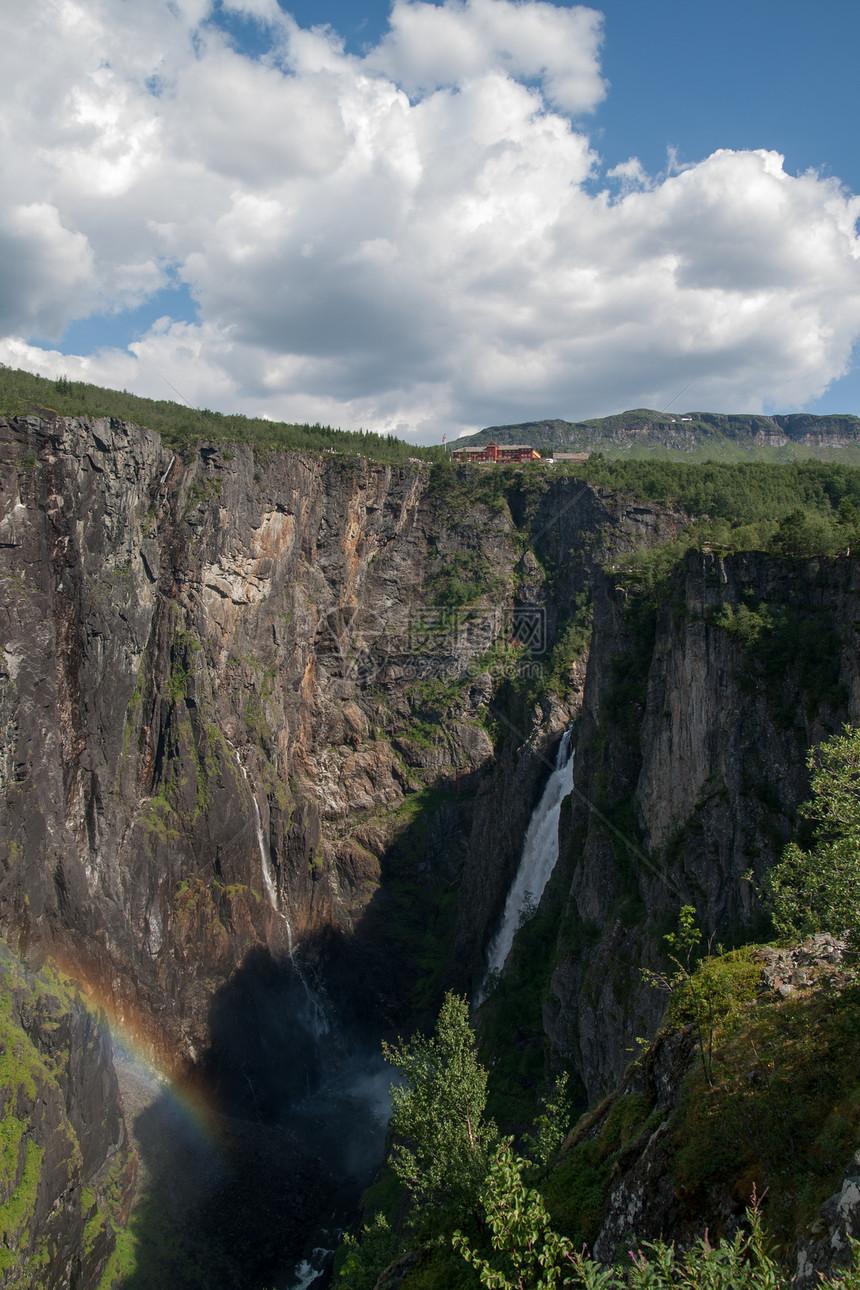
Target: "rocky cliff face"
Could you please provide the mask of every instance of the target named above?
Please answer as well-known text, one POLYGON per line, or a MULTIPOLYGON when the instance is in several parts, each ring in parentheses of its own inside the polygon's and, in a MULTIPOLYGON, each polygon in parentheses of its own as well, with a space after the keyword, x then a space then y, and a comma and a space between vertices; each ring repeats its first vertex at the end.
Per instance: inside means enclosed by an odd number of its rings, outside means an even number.
POLYGON ((18 948, 51 952, 163 1055, 198 1054, 207 1042, 207 1010, 213 993, 257 946, 284 956, 300 945, 309 961, 328 965, 353 1012, 372 1002, 378 1019, 411 1017, 421 1001, 408 995, 418 939, 454 941, 437 974, 475 971, 512 871, 542 773, 541 753, 568 721, 577 703, 544 700, 503 732, 507 756, 495 761, 489 712, 516 646, 511 627, 516 592, 546 613, 550 646, 565 602, 587 582, 598 536, 623 548, 654 538, 655 516, 566 481, 512 515, 503 497, 485 497, 454 471, 441 489, 422 463, 397 468, 339 456, 200 447, 183 460, 164 450, 157 436, 119 422, 20 418, 2 423, 0 534, 4 593, 0 704, 3 739, 0 920, 18 948), (545 568, 522 543, 531 530, 538 550, 562 591, 549 598, 545 568), (438 894, 466 874, 456 906, 440 909, 438 894), (392 964, 406 971, 392 987, 392 964))
POLYGON ((129 1151, 107 1032, 70 984, 53 975, 34 974, 23 969, 5 947, 0 947, 0 965, 3 977, 3 1005, 0 1029, 0 1124, 2 1131, 0 1174, 0 1283, 18 1289, 98 1285, 115 1251, 118 1230, 128 1217, 135 1175, 135 1156, 129 1151))
POLYGON ((707 934, 728 945, 751 931, 756 917, 754 890, 746 875, 759 879, 796 828, 796 806, 807 794, 804 751, 846 721, 860 720, 860 658, 856 625, 860 579, 851 560, 794 567, 754 553, 727 557, 690 552, 659 607, 638 607, 612 577, 599 584, 577 757, 576 789, 566 821, 559 882, 567 882, 567 908, 543 1015, 559 1061, 577 1066, 591 1101, 605 1094, 618 1080, 635 1051, 635 1036, 654 1032, 665 1000, 642 981, 642 968, 658 966, 660 942, 680 904, 694 905, 707 934))
POLYGON ((169 1065, 192 1059, 229 1094, 230 1074, 220 1039, 234 1013, 248 1030, 247 980, 268 981, 296 955, 305 979, 324 983, 324 1004, 369 1036, 432 1014, 443 987, 474 988, 561 730, 579 719, 575 792, 562 821, 562 857, 547 899, 560 911, 541 1006, 553 1063, 574 1066, 591 1098, 607 1090, 624 1070, 634 1038, 656 1024, 664 1002, 640 982, 679 903, 695 904, 708 929, 727 941, 756 914, 745 871, 761 872, 784 840, 805 787, 802 749, 860 708, 855 625, 856 573, 850 561, 798 571, 760 556, 690 556, 658 606, 602 571, 607 559, 675 535, 684 518, 569 479, 498 477, 318 454, 204 446, 174 458, 155 435, 120 422, 29 417, 0 421, 0 730, 0 923, 9 942, 32 960, 51 956, 87 985, 120 1026, 169 1065), (524 638, 552 664, 532 677, 522 665, 524 638), (574 624, 584 635, 573 653, 553 652, 574 624))
POLYGON ((672 536, 683 517, 562 478, 495 497, 452 473, 441 488, 423 463, 396 468, 338 456, 207 448, 173 459, 155 435, 120 423, 21 418, 3 423, 0 537, 4 587, 0 706, 4 813, 0 918, 17 944, 48 947, 166 1051, 196 1053, 206 1044, 208 1000, 255 946, 286 954, 292 943, 338 969, 352 1007, 364 991, 392 1022, 417 1005, 385 985, 392 964, 415 956, 414 935, 451 940, 437 977, 477 977, 545 770, 541 757, 584 700, 575 800, 566 825, 570 915, 589 951, 566 958, 555 975, 546 1021, 558 1056, 575 1058, 594 1093, 618 1073, 637 1013, 653 1021, 654 1008, 633 984, 634 1007, 619 976, 616 943, 683 895, 720 934, 751 915, 746 869, 767 863, 804 788, 801 749, 858 706, 851 565, 804 578, 764 557, 690 557, 669 605, 634 623, 626 590, 599 572, 607 556, 672 536), (719 611, 761 601, 828 619, 844 697, 834 708, 751 669, 738 637, 716 621, 719 611), (515 604, 538 606, 551 647, 582 593, 595 597, 589 668, 570 673, 563 703, 534 686, 530 710, 503 703, 515 604), (441 910, 437 893, 453 883, 456 896, 441 910))
MULTIPOLYGON (((4 925, 25 946, 37 938, 114 1000, 117 1011, 155 1020, 167 1046, 201 1044, 208 998, 256 943, 287 951, 291 936, 349 926, 379 886, 379 857, 392 826, 386 808, 402 801, 416 774, 386 736, 396 719, 382 684, 406 664, 410 601, 427 573, 430 547, 420 504, 427 484, 421 473, 285 454, 259 464, 249 449, 172 461, 155 436, 119 424, 29 421, 5 425, 2 535, 5 576, 2 705, 4 729, 5 861, 1 891, 4 925), (376 808, 382 818, 355 839, 349 825, 376 808)), ((465 723, 434 756, 451 775, 478 767, 491 751, 480 729, 465 723)))

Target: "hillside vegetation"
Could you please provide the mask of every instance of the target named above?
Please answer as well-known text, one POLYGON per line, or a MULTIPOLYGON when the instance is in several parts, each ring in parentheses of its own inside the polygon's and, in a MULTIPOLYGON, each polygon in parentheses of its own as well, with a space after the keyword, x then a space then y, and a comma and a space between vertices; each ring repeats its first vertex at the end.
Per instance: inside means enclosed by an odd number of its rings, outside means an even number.
POLYGON ((554 419, 490 427, 467 439, 470 447, 493 441, 500 444, 529 443, 546 456, 554 452, 604 451, 614 455, 652 458, 656 456, 689 460, 789 460, 811 457, 860 463, 860 418, 847 414, 820 416, 801 414, 767 416, 754 414, 736 415, 701 412, 681 414, 642 408, 577 423, 554 419))
POLYGON ((688 546, 708 546, 726 551, 761 550, 793 558, 845 554, 860 542, 860 470, 850 465, 812 461, 777 464, 758 462, 735 464, 708 462, 701 464, 659 461, 610 461, 598 455, 578 468, 578 476, 594 484, 624 491, 641 500, 679 506, 696 519, 683 541, 688 546))
POLYGON ((392 436, 368 431, 349 432, 318 424, 297 424, 196 409, 175 401, 154 400, 62 377, 54 381, 0 364, 0 415, 44 414, 54 412, 64 416, 115 417, 159 432, 167 445, 180 450, 202 440, 256 444, 275 449, 304 449, 359 454, 375 459, 396 463, 412 458, 435 460, 444 455, 441 448, 418 447, 392 436))
POLYGON ((523 501, 533 511, 561 475, 620 493, 631 501, 677 507, 688 514, 688 523, 677 540, 660 543, 637 553, 631 565, 671 567, 687 549, 708 547, 723 552, 757 550, 791 558, 840 555, 860 548, 860 468, 839 462, 808 461, 773 463, 760 461, 740 463, 672 461, 658 458, 618 460, 597 452, 585 462, 569 463, 550 469, 538 462, 521 470, 509 466, 487 467, 460 466, 449 460, 434 463, 432 486, 452 502, 479 501, 491 507, 523 501))
MULTIPOLYGON (((777 931, 814 933, 813 939, 776 948, 749 945, 726 953, 705 942, 690 905, 679 910, 677 929, 665 935, 664 970, 643 972, 648 983, 669 996, 662 1030, 631 1066, 617 1091, 572 1126, 564 1073, 543 1100, 531 1125, 505 1137, 488 1114, 488 1086, 494 1078, 516 1082, 489 1048, 490 1071, 481 1063, 466 1001, 447 995, 434 1034, 385 1048, 402 1081, 393 1087, 392 1144, 383 1178, 366 1195, 363 1235, 349 1237, 341 1251, 336 1284, 344 1290, 471 1290, 622 1289, 781 1290, 793 1284, 794 1236, 812 1223, 818 1206, 835 1190, 860 1133, 860 995, 857 928, 860 731, 849 726, 809 754, 813 794, 801 813, 816 822, 813 850, 805 854, 792 842, 769 876, 769 901, 777 931), (668 1218, 685 1236, 682 1249, 661 1240, 639 1245, 629 1225, 649 1210, 658 1232, 668 1218), (593 1245, 601 1262, 586 1256, 593 1245), (802 929, 795 912, 803 902, 802 929)), ((860 1285, 860 1245, 852 1267, 845 1241, 838 1272, 815 1283, 854 1290, 860 1285)))
MULTIPOLYGON (((336 1285, 345 1290, 401 1285, 410 1290, 541 1290, 556 1286, 617 1290, 621 1287, 687 1287, 691 1290, 779 1290, 792 1284, 794 1234, 814 1220, 817 1207, 837 1186, 860 1129, 860 992, 855 982, 829 975, 784 1001, 775 990, 758 995, 762 958, 750 947, 722 955, 706 955, 676 982, 664 1027, 649 1053, 633 1066, 616 1094, 566 1132, 564 1098, 550 1098, 515 1148, 483 1114, 486 1072, 476 1058, 464 1001, 448 998, 432 1040, 414 1039, 392 1054, 411 1083, 401 1087, 393 1121, 394 1149, 387 1173, 366 1196, 364 1230, 343 1247, 336 1285), (614 1256, 600 1265, 588 1257, 611 1199, 644 1147, 657 1137, 663 1140, 648 1172, 648 1186, 670 1196, 670 1207, 688 1218, 688 1253, 662 1242, 639 1244, 620 1227, 614 1256), (666 1049, 679 1046, 691 1055, 673 1106, 660 1105, 653 1071, 666 1049), (691 1033, 705 1041, 701 1058, 684 1042, 691 1033), (422 1062, 417 1084, 414 1061, 422 1062)), ((817 1283, 852 1290, 860 1285, 860 1265, 817 1283)))

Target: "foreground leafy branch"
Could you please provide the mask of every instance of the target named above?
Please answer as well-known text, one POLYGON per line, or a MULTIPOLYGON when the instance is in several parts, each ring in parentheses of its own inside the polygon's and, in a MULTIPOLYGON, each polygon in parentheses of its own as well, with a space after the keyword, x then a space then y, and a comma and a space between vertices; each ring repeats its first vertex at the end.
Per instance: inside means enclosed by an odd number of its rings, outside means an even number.
POLYGON ((552 1230, 548 1213, 540 1193, 526 1186, 523 1175, 529 1163, 512 1152, 512 1139, 507 1139, 498 1147, 483 1193, 484 1210, 495 1258, 482 1258, 459 1230, 452 1235, 452 1244, 479 1273, 481 1284, 491 1290, 553 1290, 566 1283, 561 1278, 575 1255, 570 1242, 552 1230))
POLYGON ((475 1038, 470 1026, 467 1001, 449 992, 445 997, 433 1036, 418 1035, 394 1045, 383 1044, 383 1057, 400 1070, 403 1082, 392 1086, 393 1169, 417 1206, 431 1205, 459 1213, 473 1211, 499 1134, 494 1123, 485 1119, 488 1074, 477 1058, 475 1038))
MULTIPOLYGON (((489 1290, 558 1290, 565 1286, 578 1290, 789 1290, 794 1280, 778 1263, 764 1229, 756 1197, 746 1211, 746 1230, 738 1229, 733 1238, 712 1245, 706 1234, 684 1252, 662 1241, 643 1244, 637 1252, 629 1251, 627 1267, 605 1267, 574 1249, 568 1240, 553 1231, 541 1194, 525 1186, 523 1178, 528 1162, 514 1155, 508 1139, 498 1148, 482 1198, 493 1254, 484 1258, 459 1231, 452 1235, 452 1244, 478 1273, 481 1285, 489 1290)), ((856 1245, 853 1266, 836 1278, 821 1278, 819 1290, 860 1290, 860 1245, 856 1245)))
POLYGON ((860 953, 860 730, 846 724, 841 732, 811 750, 806 761, 811 772, 812 797, 799 807, 800 814, 814 823, 815 842, 808 851, 793 842, 786 847, 780 862, 765 876, 764 887, 770 899, 775 927, 780 936, 795 937, 823 931, 848 936, 853 953, 860 953))

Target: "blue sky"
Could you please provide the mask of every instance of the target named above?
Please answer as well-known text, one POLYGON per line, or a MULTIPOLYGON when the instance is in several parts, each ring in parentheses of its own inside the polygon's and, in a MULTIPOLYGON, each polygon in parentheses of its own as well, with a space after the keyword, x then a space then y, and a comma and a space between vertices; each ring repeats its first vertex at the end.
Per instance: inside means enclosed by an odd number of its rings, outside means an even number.
POLYGON ((34 0, 35 19, 2 53, 16 94, 10 129, 0 141, 7 180, 0 226, 0 273, 8 286, 0 310, 0 361, 170 397, 168 382, 197 405, 393 430, 427 441, 507 420, 602 415, 637 405, 664 406, 690 382, 675 410, 860 411, 860 258, 856 236, 860 171, 855 83, 860 4, 829 0, 815 11, 792 0, 731 0, 719 6, 676 0, 611 0, 591 10, 526 0, 454 0, 371 4, 212 0, 70 0, 59 31, 49 0, 34 0))
MULTIPOLYGON (((860 193, 860 113, 857 106, 857 63, 860 46, 860 6, 853 0, 824 0, 818 7, 801 0, 724 0, 718 5, 696 0, 608 0, 594 6, 606 16, 602 64, 612 89, 594 115, 598 143, 611 163, 637 154, 648 170, 659 171, 665 163, 666 148, 674 145, 683 161, 697 161, 719 148, 774 148, 785 153, 788 167, 795 172, 812 167, 837 176, 856 193, 860 193)), ((284 4, 302 25, 329 22, 355 53, 377 40, 387 27, 389 4, 327 3, 323 0, 284 4)), ((238 37, 253 35, 254 22, 232 27, 238 37)))
POLYGON ((860 7, 851 0, 827 0, 815 7, 792 0, 724 0, 718 5, 688 0, 658 0, 655 4, 610 0, 601 6, 606 18, 603 66, 613 88, 595 114, 608 152, 638 155, 649 170, 659 168, 667 145, 677 147, 680 161, 697 161, 719 148, 767 148, 782 151, 793 174, 811 167, 840 178, 855 192, 860 191, 860 146, 857 133, 856 52, 860 45, 860 7))

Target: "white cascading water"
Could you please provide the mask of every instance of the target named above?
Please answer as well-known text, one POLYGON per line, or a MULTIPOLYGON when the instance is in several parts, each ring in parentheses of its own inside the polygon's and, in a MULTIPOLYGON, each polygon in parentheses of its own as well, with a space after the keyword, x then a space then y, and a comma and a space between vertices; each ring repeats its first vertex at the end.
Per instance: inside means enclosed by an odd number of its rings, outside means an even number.
POLYGON ((303 989, 308 1004, 305 1020, 317 1043, 330 1032, 329 1022, 318 996, 310 986, 297 959, 290 948, 289 953, 291 962, 303 989))
MULTIPOLYGON (((294 1282, 292 1290, 307 1290, 320 1275, 321 1270, 314 1267, 309 1260, 302 1260, 295 1268, 295 1274, 298 1279, 294 1282)), ((332 1251, 321 1249, 313 1251, 316 1254, 328 1255, 332 1251)))
MULTIPOLYGON (((263 882, 272 908, 277 911, 277 895, 266 850, 262 827, 261 817, 256 797, 252 789, 251 794, 255 817, 255 823, 256 835, 261 862, 261 867, 263 882)), ((242 763, 238 750, 234 749, 235 757, 245 781, 250 785, 246 769, 242 763)), ((290 953, 292 957, 291 933, 289 933, 290 953)))
POLYGON ((528 903, 537 906, 558 858, 558 828, 561 804, 573 789, 574 753, 571 744, 571 730, 563 735, 556 758, 555 766, 529 824, 517 873, 509 892, 499 928, 487 951, 487 973, 475 1000, 482 1003, 491 977, 502 970, 509 954, 522 914, 528 903))
MULTIPOLYGON (((259 806, 252 789, 251 794, 254 812, 256 835, 261 864, 262 878, 271 907, 282 920, 285 925, 289 958, 305 993, 308 1006, 307 1022, 314 1036, 318 1040, 329 1031, 329 1023, 319 999, 309 985, 294 952, 291 926, 286 915, 278 909, 276 890, 266 849, 259 806)), ((246 782, 250 786, 247 772, 241 760, 238 750, 234 748, 237 763, 246 782)))

